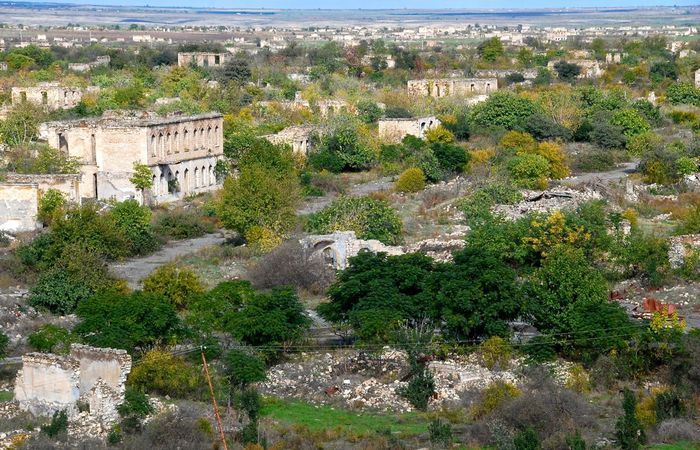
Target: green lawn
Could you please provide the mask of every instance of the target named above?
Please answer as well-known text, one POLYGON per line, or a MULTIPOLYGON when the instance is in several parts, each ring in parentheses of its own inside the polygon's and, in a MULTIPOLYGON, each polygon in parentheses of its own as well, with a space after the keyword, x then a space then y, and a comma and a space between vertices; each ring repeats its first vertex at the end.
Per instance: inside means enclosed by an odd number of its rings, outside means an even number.
POLYGON ((393 433, 399 433, 404 436, 418 435, 427 431, 429 420, 423 413, 406 413, 398 415, 393 415, 377 413, 360 413, 328 406, 319 406, 299 401, 287 401, 275 399, 266 399, 263 404, 262 416, 285 424, 306 426, 312 432, 341 428, 346 432, 356 435, 369 435, 389 430, 393 433))

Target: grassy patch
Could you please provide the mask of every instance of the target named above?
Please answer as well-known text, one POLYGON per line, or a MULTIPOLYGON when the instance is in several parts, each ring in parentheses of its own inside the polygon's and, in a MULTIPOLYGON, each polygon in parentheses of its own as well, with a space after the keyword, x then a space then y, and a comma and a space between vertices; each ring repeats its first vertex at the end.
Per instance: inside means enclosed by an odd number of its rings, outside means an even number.
POLYGON ((696 450, 700 449, 700 443, 695 443, 683 441, 684 442, 679 442, 671 444, 656 444, 651 446, 645 447, 649 450, 696 450))
POLYGON ((9 391, 0 391, 0 402, 9 402, 13 400, 14 396, 13 392, 9 391))
POLYGON ((418 413, 406 413, 398 415, 394 415, 375 413, 361 413, 325 406, 319 406, 299 401, 287 401, 275 399, 266 399, 262 409, 262 415, 270 419, 287 424, 307 427, 310 431, 315 432, 340 428, 347 433, 366 436, 389 430, 393 433, 399 433, 405 437, 426 433, 429 421, 425 415, 418 413))

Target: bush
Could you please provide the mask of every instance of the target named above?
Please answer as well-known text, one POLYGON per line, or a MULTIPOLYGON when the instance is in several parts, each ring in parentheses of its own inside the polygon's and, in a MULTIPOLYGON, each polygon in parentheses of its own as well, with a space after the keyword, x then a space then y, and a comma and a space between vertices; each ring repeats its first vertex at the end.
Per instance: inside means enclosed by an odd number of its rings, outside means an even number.
POLYGON ((322 210, 309 216, 306 226, 307 231, 320 234, 331 233, 335 231, 354 231, 359 239, 376 239, 386 244, 397 244, 401 241, 402 223, 397 213, 387 202, 366 197, 349 197, 343 196, 338 199, 322 210))
POLYGON ((423 172, 420 168, 411 168, 404 171, 397 180, 394 185, 394 189, 398 192, 417 192, 423 190, 425 187, 425 176, 423 172))
POLYGON ((189 268, 181 267, 174 263, 168 263, 159 267, 143 280, 143 289, 145 293, 150 293, 167 298, 179 309, 185 309, 191 298, 204 292, 204 288, 198 276, 189 268))
POLYGON ((334 172, 345 170, 364 170, 370 168, 374 160, 374 154, 370 145, 366 129, 350 117, 340 117, 331 127, 331 131, 323 136, 317 149, 309 155, 309 164, 317 169, 324 169, 334 172))
POLYGON ((271 229, 260 226, 253 226, 245 232, 244 237, 247 243, 255 250, 259 252, 266 253, 272 250, 281 244, 284 238, 271 229))
POLYGON ((574 392, 583 393, 589 392, 591 389, 589 374, 588 374, 583 366, 579 364, 574 364, 569 371, 569 376, 566 382, 566 387, 574 392))
POLYGON ((502 370, 507 368, 513 353, 512 348, 506 340, 498 336, 493 336, 479 345, 479 355, 484 366, 491 370, 495 369, 502 370))
POLYGON ((435 383, 432 373, 425 367, 413 368, 414 373, 406 386, 397 389, 397 394, 407 399, 412 406, 419 410, 423 411, 427 410, 428 403, 435 391, 435 383))
POLYGON ((4 333, 0 332, 0 359, 4 359, 7 355, 7 351, 9 344, 9 339, 4 333))
POLYGON ((547 178, 550 172, 549 163, 546 158, 540 155, 530 154, 525 154, 515 157, 510 160, 508 164, 508 169, 515 182, 522 187, 531 188, 537 188, 544 189, 547 185, 547 178))
POLYGON ((271 252, 263 256, 248 273, 248 277, 256 288, 265 289, 280 286, 292 286, 309 292, 313 294, 323 294, 335 278, 335 270, 322 259, 311 257, 311 252, 302 248, 298 240, 288 240, 271 252))
POLYGON ((53 324, 46 324, 41 327, 35 332, 28 336, 28 344, 36 350, 40 352, 66 354, 70 351, 70 347, 71 343, 76 342, 76 339, 69 330, 53 324))
POLYGON ((435 445, 443 447, 448 447, 451 445, 453 437, 452 432, 452 428, 449 422, 444 422, 437 418, 430 423, 428 428, 430 436, 430 441, 435 445))
POLYGON ((681 82, 679 83, 675 83, 670 86, 667 91, 667 99, 673 104, 684 104, 700 106, 700 89, 696 88, 693 83, 687 82, 681 82))
POLYGON ((623 415, 618 420, 616 424, 616 435, 618 443, 623 450, 636 450, 646 443, 646 435, 636 415, 636 407, 637 401, 634 393, 628 389, 625 389, 623 395, 624 395, 623 406, 623 415))
POLYGON ((523 431, 522 431, 515 436, 513 440, 513 445, 515 450, 539 450, 541 447, 540 443, 539 438, 536 431, 531 427, 529 427, 523 431))
POLYGON ((471 110, 470 120, 473 124, 481 129, 500 128, 504 128, 510 130, 523 128, 528 119, 536 113, 540 112, 539 108, 532 100, 507 91, 496 91, 487 100, 476 105, 471 110))
POLYGON ((158 349, 154 349, 145 353, 129 374, 128 383, 132 388, 158 395, 180 398, 189 398, 195 396, 204 381, 197 369, 187 364, 183 358, 175 356, 166 351, 158 349))
POLYGON ((512 384, 499 380, 490 383, 482 392, 480 400, 477 404, 472 407, 471 415, 476 419, 484 417, 492 412, 506 402, 522 395, 522 392, 512 384))
POLYGON ((425 138, 427 142, 431 144, 435 143, 444 144, 450 144, 455 141, 455 137, 453 133, 446 128, 441 125, 430 129, 425 132, 425 138))
POLYGON ((65 410, 64 410, 54 412, 50 423, 45 425, 41 425, 41 431, 51 438, 55 438, 60 434, 67 432, 68 424, 68 418, 67 414, 65 410))
POLYGON ((51 225, 54 217, 63 213, 63 208, 66 204, 66 200, 62 192, 55 189, 49 189, 42 194, 39 200, 38 210, 38 214, 37 218, 47 226, 51 225))
POLYGON ((382 109, 374 101, 367 99, 362 99, 357 104, 358 115, 361 121, 368 124, 375 123, 380 118, 382 114, 382 109))
POLYGON ((184 210, 173 210, 157 215, 153 229, 156 234, 166 239, 188 239, 201 236, 205 234, 214 232, 215 228, 214 224, 204 218, 196 211, 184 210))
POLYGON ((151 225, 151 212, 149 208, 145 206, 141 206, 136 200, 130 199, 114 204, 110 212, 117 226, 127 238, 129 245, 129 255, 144 255, 155 251, 160 245, 153 232, 151 225))

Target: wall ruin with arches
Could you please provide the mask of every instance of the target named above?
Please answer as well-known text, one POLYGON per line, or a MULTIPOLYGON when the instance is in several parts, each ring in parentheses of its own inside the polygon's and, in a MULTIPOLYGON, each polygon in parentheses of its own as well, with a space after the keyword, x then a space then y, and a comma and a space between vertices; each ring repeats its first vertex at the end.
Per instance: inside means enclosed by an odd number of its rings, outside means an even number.
POLYGON ((447 78, 443 79, 428 79, 408 80, 407 85, 408 95, 440 98, 451 96, 465 96, 489 94, 499 89, 497 78, 447 78))

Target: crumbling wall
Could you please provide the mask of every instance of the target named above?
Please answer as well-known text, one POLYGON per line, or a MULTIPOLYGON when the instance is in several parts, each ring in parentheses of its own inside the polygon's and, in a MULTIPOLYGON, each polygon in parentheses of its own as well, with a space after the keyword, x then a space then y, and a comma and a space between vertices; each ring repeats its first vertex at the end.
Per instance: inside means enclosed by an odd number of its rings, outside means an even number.
POLYGON ((40 226, 37 220, 38 210, 38 185, 35 183, 0 183, 0 230, 12 233, 37 230, 40 226))
POLYGON ((22 369, 18 372, 15 383, 15 400, 19 403, 20 409, 28 411, 37 416, 50 416, 57 411, 66 410, 69 416, 74 416, 77 412, 77 402, 80 396, 79 362, 68 356, 62 356, 50 354, 31 353, 22 356, 22 369))
POLYGON ((226 53, 198 52, 178 52, 178 66, 183 67, 189 66, 191 64, 201 67, 219 67, 225 64, 227 59, 230 55, 226 53))
POLYGON ((407 84, 408 95, 441 98, 451 96, 488 95, 498 89, 498 80, 495 78, 446 78, 442 79, 425 79, 409 80, 407 84))
POLYGON ((8 173, 6 176, 7 181, 13 183, 32 184, 36 184, 40 192, 45 192, 50 189, 54 189, 59 191, 65 195, 68 200, 75 201, 79 201, 79 186, 81 178, 81 174, 26 174, 8 173))
POLYGON ((378 122, 378 132, 381 140, 388 143, 396 143, 401 142, 404 137, 408 135, 412 135, 421 139, 425 137, 425 132, 440 125, 440 121, 435 116, 428 116, 430 117, 397 119, 380 119, 378 122))
POLYGON ((107 428, 119 418, 116 408, 124 399, 125 383, 132 366, 131 357, 123 350, 104 348, 97 348, 73 343, 68 356, 38 353, 30 353, 22 357, 23 366, 17 375, 15 383, 15 397, 21 409, 42 416, 49 416, 57 411, 66 410, 70 418, 74 418, 78 412, 77 401, 82 400, 90 405, 90 415, 107 428))

